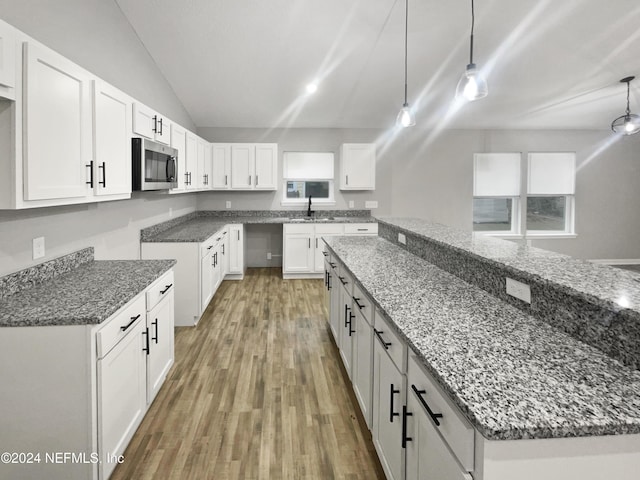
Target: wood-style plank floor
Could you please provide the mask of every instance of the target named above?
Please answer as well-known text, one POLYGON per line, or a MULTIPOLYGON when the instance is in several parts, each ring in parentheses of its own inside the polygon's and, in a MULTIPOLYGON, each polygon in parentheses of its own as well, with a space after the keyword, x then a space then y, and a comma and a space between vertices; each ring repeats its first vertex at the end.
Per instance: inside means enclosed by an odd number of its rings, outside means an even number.
POLYGON ((327 312, 323 297, 322 280, 282 280, 280 268, 249 269, 242 282, 224 281, 196 328, 176 328, 175 351, 176 361, 166 381, 124 454, 125 462, 117 467, 111 478, 115 480, 128 479, 375 479, 384 477, 372 444, 327 325, 327 312))

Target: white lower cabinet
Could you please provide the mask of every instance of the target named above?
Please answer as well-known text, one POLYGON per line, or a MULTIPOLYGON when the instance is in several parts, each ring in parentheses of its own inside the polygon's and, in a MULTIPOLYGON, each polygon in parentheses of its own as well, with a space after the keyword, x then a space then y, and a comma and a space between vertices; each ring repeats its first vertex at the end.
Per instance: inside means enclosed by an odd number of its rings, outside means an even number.
POLYGON ((338 344, 341 357, 346 371, 350 378, 352 377, 353 343, 354 336, 355 331, 353 327, 353 323, 355 318, 354 309, 352 297, 353 282, 351 277, 341 265, 338 279, 340 284, 339 289, 340 308, 341 320, 339 325, 338 344))
POLYGON ((244 225, 240 224, 230 224, 228 227, 228 257, 229 264, 228 273, 231 279, 242 279, 244 275, 245 263, 244 264, 245 253, 244 230, 244 225))
POLYGON ((368 428, 371 429, 372 425, 372 396, 373 374, 373 332, 372 327, 366 317, 361 313, 360 309, 356 308, 353 323, 353 337, 352 376, 353 388, 355 395, 368 428))

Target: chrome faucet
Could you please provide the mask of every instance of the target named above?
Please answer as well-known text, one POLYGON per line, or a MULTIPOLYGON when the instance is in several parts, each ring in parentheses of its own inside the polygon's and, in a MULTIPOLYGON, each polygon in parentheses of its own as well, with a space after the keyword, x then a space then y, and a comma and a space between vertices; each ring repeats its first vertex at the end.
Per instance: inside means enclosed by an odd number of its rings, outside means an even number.
POLYGON ((315 212, 311 210, 312 202, 312 197, 310 194, 309 198, 307 214, 308 217, 312 217, 310 216, 315 212))

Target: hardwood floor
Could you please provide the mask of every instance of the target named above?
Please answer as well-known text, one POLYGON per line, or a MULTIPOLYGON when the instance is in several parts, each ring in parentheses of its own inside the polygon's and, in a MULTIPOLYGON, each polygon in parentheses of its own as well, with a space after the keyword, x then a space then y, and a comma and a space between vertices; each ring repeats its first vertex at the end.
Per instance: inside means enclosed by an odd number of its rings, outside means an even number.
POLYGON ((168 378, 124 454, 124 463, 118 466, 111 477, 115 480, 126 479, 375 479, 384 477, 368 432, 339 359, 339 354, 328 330, 322 280, 281 280, 281 269, 249 269, 242 282, 224 281, 196 328, 177 328, 175 342, 176 362, 168 378))

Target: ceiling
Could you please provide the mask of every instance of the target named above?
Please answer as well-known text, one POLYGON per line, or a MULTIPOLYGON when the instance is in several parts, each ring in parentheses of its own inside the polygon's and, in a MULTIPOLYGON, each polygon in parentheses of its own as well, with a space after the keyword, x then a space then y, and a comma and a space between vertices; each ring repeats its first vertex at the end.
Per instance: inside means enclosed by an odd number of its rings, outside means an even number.
MULTIPOLYGON (((392 126, 403 102, 404 0, 115 0, 198 127, 277 127, 386 128, 392 126), (305 95, 305 85, 318 78, 320 87, 315 95, 305 95)), ((415 108, 418 124, 425 128, 541 128, 608 129, 611 121, 625 112, 626 88, 618 80, 629 75, 640 75, 640 1, 628 0, 475 0, 475 63, 488 75, 489 97, 463 105, 454 101, 455 86, 469 59, 470 0, 409 0, 408 67, 408 101, 415 108)), ((632 83, 631 112, 640 111, 640 78, 632 83)))

